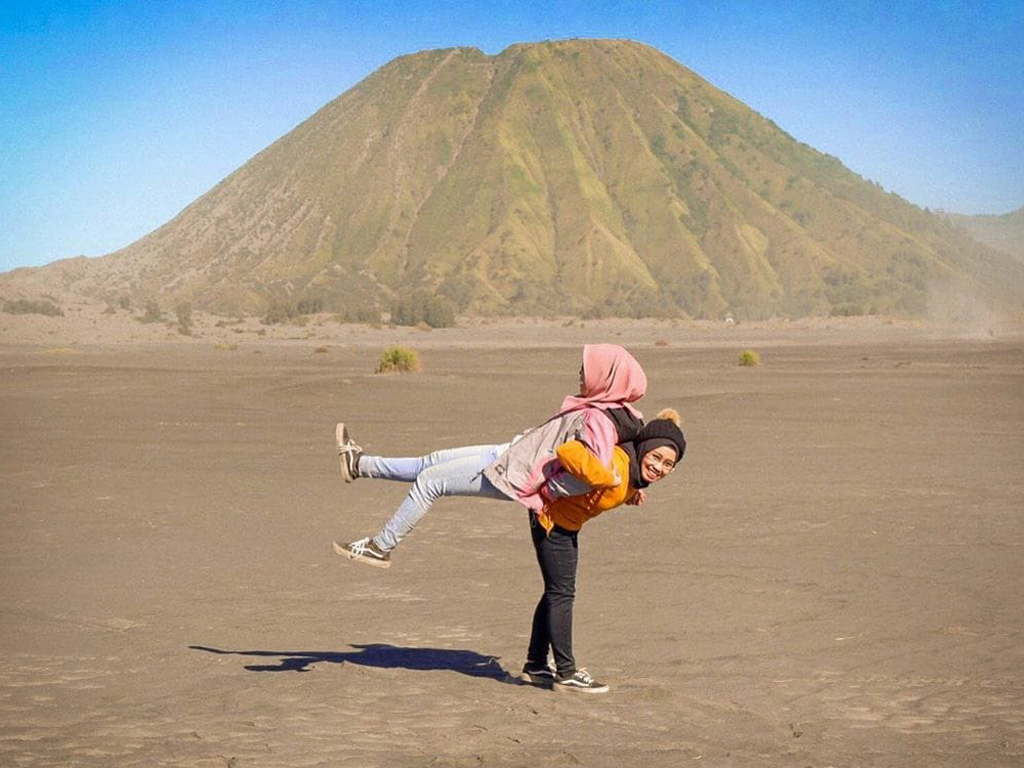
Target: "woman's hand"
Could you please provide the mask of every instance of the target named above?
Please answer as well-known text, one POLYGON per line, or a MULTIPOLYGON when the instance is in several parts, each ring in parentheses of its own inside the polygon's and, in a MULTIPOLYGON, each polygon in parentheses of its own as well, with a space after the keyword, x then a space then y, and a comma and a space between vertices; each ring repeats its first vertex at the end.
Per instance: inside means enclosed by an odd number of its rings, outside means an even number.
POLYGON ((627 505, 640 506, 646 502, 646 492, 642 489, 637 489, 631 497, 625 502, 627 505))

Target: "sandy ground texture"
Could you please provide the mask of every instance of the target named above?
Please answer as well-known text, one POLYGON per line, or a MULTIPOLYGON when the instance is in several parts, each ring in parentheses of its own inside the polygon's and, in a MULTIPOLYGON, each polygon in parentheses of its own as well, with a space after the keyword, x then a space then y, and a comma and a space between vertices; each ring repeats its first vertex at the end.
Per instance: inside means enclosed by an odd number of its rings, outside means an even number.
POLYGON ((502 325, 431 333, 313 326, 287 337, 204 327, 194 338, 125 339, 99 323, 71 338, 58 322, 24 334, 8 316, 0 343, 0 766, 453 766, 928 766, 1021 766, 1024 752, 1024 337, 987 334, 954 340, 917 326, 703 328, 668 324, 502 325), (560 694, 510 682, 523 663, 532 610, 541 586, 522 509, 495 501, 443 499, 382 572, 333 555, 330 541, 373 533, 405 493, 401 484, 362 480, 346 486, 337 474, 333 446, 334 421, 349 421, 355 438, 376 453, 409 454, 468 443, 501 441, 546 417, 575 383, 581 342, 626 342, 650 374, 646 413, 671 405, 681 410, 691 448, 679 472, 651 490, 649 505, 609 513, 583 529, 576 621, 577 658, 613 690, 598 696, 560 694), (394 338, 422 349, 424 372, 414 375, 374 375, 381 346, 394 338), (762 366, 739 368, 738 351, 755 344, 762 366))

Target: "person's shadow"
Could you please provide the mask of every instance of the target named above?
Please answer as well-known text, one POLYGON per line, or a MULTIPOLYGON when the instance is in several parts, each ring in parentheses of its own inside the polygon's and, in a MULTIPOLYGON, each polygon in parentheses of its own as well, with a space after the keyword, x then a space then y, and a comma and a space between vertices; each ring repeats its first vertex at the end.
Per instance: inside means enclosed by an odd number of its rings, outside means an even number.
POLYGON ((244 669, 256 672, 308 671, 312 665, 325 662, 341 664, 346 663, 379 668, 399 668, 417 671, 448 670, 474 677, 488 678, 503 683, 521 685, 521 681, 509 675, 498 662, 499 657, 487 656, 469 650, 405 647, 382 644, 351 644, 352 652, 311 651, 229 650, 191 644, 190 649, 223 655, 236 655, 275 660, 273 664, 247 664, 244 669))

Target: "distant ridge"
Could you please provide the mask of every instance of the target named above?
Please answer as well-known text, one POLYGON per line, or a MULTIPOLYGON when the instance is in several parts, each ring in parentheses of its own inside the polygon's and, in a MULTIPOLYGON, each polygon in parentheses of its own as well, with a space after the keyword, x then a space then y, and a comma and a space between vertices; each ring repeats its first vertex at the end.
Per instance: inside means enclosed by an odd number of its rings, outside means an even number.
POLYGON ((838 314, 925 314, 932 291, 964 291, 1004 308, 1024 298, 1024 266, 974 241, 946 219, 916 207, 846 169, 839 161, 796 141, 772 123, 653 48, 630 41, 576 40, 515 45, 492 57, 472 48, 433 50, 401 57, 379 69, 249 161, 169 222, 121 251, 96 259, 75 259, 0 276, 0 297, 64 290, 115 300, 121 295, 226 313, 263 312, 274 305, 303 303, 338 312, 389 308, 395 300, 423 289, 469 314, 673 315, 746 319, 838 314))
POLYGON ((1012 212, 1000 215, 966 215, 943 212, 943 215, 969 234, 973 239, 1005 254, 1019 262, 1024 263, 1024 206, 1012 212))

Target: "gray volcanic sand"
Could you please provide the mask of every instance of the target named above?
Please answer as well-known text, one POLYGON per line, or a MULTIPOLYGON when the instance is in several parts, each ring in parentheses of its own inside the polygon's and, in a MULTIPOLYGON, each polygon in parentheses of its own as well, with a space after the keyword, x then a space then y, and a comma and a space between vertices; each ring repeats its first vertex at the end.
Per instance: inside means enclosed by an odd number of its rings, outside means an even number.
POLYGON ((509 682, 521 666, 540 583, 523 510, 509 502, 443 499, 382 572, 333 555, 330 541, 372 534, 401 499, 406 486, 380 481, 341 482, 334 455, 334 421, 349 421, 354 437, 374 453, 406 455, 470 443, 501 441, 547 417, 575 384, 580 345, 518 346, 496 332, 496 348, 425 341, 422 375, 373 375, 380 346, 334 346, 320 353, 307 343, 248 343, 234 350, 198 343, 55 349, 13 344, 1 348, 0 766, 681 766, 1021 766, 1024 750, 1024 342, 1016 340, 951 341, 894 333, 866 342, 864 335, 806 331, 774 345, 769 332, 761 335, 762 367, 739 368, 737 344, 726 341, 630 345, 650 376, 647 416, 670 404, 682 412, 691 449, 678 473, 651 489, 649 505, 610 512, 583 529, 576 620, 576 657, 613 690, 604 696, 566 695, 509 682))

